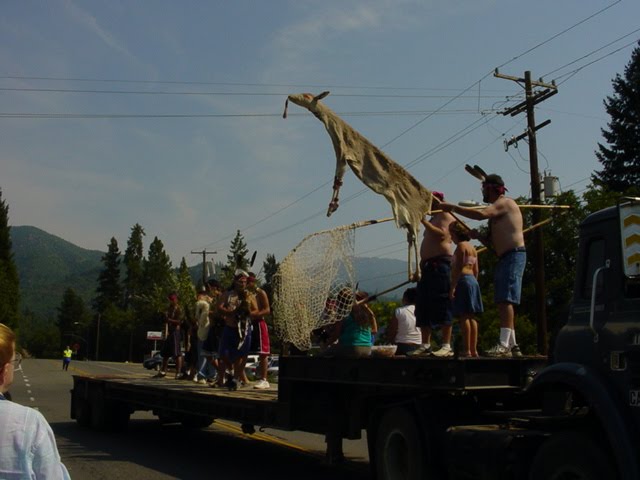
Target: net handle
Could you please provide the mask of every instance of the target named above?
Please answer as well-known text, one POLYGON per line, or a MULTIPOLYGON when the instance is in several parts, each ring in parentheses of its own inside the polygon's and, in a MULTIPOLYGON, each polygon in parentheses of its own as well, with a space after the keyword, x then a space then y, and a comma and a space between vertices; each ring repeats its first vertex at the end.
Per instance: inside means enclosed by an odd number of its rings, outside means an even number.
POLYGON ((368 302, 376 300, 378 296, 385 294, 397 289, 410 283, 412 283, 412 280, 408 280, 382 291, 370 296, 367 296, 365 299, 355 302, 356 305, 361 305, 368 302))

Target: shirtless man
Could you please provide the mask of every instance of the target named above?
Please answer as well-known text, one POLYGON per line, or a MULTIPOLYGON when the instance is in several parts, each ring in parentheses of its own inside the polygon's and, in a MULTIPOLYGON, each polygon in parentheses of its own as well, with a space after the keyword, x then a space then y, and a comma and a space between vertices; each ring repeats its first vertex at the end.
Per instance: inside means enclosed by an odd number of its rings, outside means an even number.
MULTIPOLYGON (((506 188, 504 182, 498 174, 491 174, 486 177, 482 184, 483 200, 491 204, 483 209, 473 209, 442 202, 441 207, 444 211, 457 213, 466 217, 477 220, 489 220, 489 240, 499 258, 494 275, 495 302, 498 306, 500 321, 500 339, 496 346, 485 353, 489 356, 501 357, 522 356, 516 341, 515 330, 515 315, 514 306, 520 303, 522 279, 526 262, 526 252, 523 233, 523 221, 521 212, 514 200, 505 196, 506 188)), ((477 231, 472 231, 469 235, 473 238, 480 238, 477 231)))
POLYGON ((256 375, 259 379, 254 386, 255 389, 269 389, 270 385, 267 379, 268 369, 268 358, 270 354, 270 342, 268 328, 265 317, 271 314, 271 310, 269 300, 266 292, 257 286, 255 273, 249 271, 248 287, 256 296, 258 310, 252 314, 252 339, 251 352, 259 355, 258 367, 256 371, 256 375))
POLYGON ((255 295, 247 289, 248 273, 239 269, 235 273, 232 288, 226 291, 219 300, 217 306, 218 310, 223 316, 225 323, 220 344, 220 355, 227 367, 233 366, 233 382, 229 383, 229 388, 237 388, 237 385, 242 383, 245 378, 243 368, 251 343, 251 319, 258 309, 255 295))
MULTIPOLYGON (((432 216, 430 221, 422 220, 425 230, 420 250, 420 259, 421 277, 417 285, 417 296, 415 308, 416 324, 421 329, 422 346, 406 354, 412 356, 424 356, 432 354, 430 341, 433 327, 438 326, 442 327, 443 339, 442 348, 433 354, 443 357, 449 357, 454 355, 450 345, 452 324, 451 303, 449 296, 451 277, 451 264, 453 248, 448 226, 456 220, 451 214, 443 211, 432 216)), ((441 202, 445 199, 441 192, 433 192, 434 200, 441 202)))

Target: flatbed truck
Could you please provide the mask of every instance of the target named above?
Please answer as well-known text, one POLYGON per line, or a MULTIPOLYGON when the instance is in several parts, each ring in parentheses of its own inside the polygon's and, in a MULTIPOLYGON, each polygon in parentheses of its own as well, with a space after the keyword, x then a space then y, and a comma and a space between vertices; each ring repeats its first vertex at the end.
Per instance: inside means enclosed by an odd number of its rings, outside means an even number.
POLYGON ((124 428, 132 411, 152 411, 163 422, 180 422, 189 427, 207 427, 217 418, 240 422, 245 433, 252 433, 256 426, 326 435, 328 462, 342 460, 342 439, 358 439, 366 430, 372 479, 416 479, 636 479, 640 478, 640 199, 625 198, 616 206, 591 215, 580 225, 580 244, 573 302, 567 324, 558 332, 552 357, 454 359, 393 357, 341 358, 281 355, 278 386, 265 391, 246 389, 231 391, 210 388, 182 381, 152 378, 143 375, 124 377, 75 375, 71 399, 71 415, 79 424, 99 428, 124 428))

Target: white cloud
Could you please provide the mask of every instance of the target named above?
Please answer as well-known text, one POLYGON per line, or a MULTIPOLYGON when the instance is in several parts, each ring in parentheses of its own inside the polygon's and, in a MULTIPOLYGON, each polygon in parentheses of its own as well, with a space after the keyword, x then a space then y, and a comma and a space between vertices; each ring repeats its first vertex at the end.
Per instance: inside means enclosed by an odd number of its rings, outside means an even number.
POLYGON ((137 57, 129 51, 127 47, 121 42, 111 33, 101 26, 98 22, 96 18, 86 11, 81 9, 70 0, 65 0, 65 5, 67 10, 73 19, 96 35, 109 47, 123 54, 131 60, 137 63, 141 63, 137 57))

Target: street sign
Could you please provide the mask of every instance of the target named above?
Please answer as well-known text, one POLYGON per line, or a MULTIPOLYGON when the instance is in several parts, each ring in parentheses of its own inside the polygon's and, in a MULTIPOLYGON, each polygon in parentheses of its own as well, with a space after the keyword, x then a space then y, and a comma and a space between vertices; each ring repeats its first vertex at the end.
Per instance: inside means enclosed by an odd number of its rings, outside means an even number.
POLYGON ((147 340, 161 340, 163 339, 162 332, 160 331, 147 331, 147 340))

